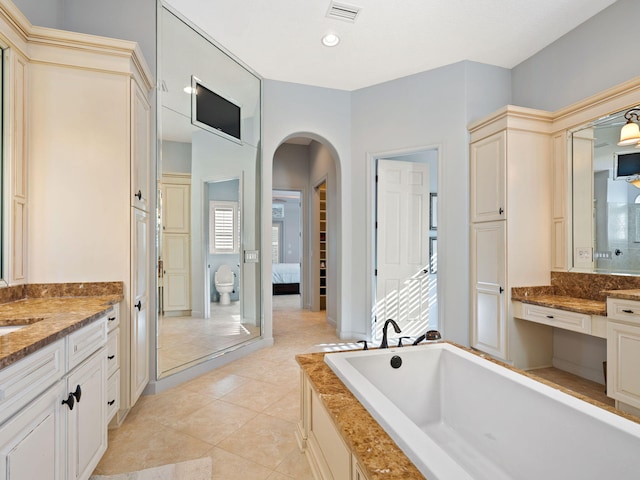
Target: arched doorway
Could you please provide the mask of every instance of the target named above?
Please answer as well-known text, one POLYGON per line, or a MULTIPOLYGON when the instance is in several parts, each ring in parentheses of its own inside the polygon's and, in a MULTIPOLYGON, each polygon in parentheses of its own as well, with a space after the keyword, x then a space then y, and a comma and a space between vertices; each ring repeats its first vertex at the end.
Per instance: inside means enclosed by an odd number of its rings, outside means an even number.
MULTIPOLYGON (((337 253, 340 207, 339 202, 336 159, 331 147, 323 140, 311 135, 294 135, 281 143, 274 153, 273 164, 272 190, 280 194, 284 192, 300 192, 300 228, 296 239, 290 228, 288 238, 283 237, 278 239, 285 251, 289 251, 289 246, 299 241, 300 246, 299 295, 299 306, 312 311, 326 310, 326 320, 336 326, 338 307, 338 257, 337 253)), ((272 218, 275 232, 281 233, 287 226, 286 212, 283 218, 272 218)), ((272 282, 285 281, 286 278, 277 279, 275 272, 284 267, 276 266, 275 258, 279 255, 272 255, 272 282)), ((274 201, 273 216, 280 216, 284 207, 277 205, 286 203, 274 201)), ((271 197, 282 200, 285 195, 275 195, 271 197)), ((275 286, 274 293, 280 288, 275 286)))

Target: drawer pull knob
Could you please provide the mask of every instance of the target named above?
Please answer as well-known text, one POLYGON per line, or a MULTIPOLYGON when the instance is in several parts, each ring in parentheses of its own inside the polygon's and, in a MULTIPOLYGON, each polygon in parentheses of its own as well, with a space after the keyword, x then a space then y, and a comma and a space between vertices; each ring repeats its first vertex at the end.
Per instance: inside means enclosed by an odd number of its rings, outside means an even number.
POLYGON ((69 395, 67 399, 62 401, 62 404, 66 404, 68 406, 69 410, 73 410, 75 402, 74 397, 72 393, 69 393, 69 395))
POLYGON ((621 311, 625 312, 623 313, 633 314, 634 312, 635 311, 628 309, 626 309, 621 311))
POLYGON ((135 195, 134 193, 134 197, 138 197, 136 198, 140 201, 142 197, 142 194, 140 190, 138 190, 138 191, 135 195))
POLYGON ((74 393, 73 391, 72 394, 75 398, 78 403, 80 402, 82 394, 82 391, 80 385, 78 384, 74 393))
POLYGON ((498 214, 499 213, 501 216, 504 212, 504 209, 503 208, 499 208, 498 214))
POLYGON ((133 306, 139 310, 137 311, 141 311, 142 306, 141 301, 139 301, 133 306))
POLYGON ((115 315, 114 317, 108 317, 108 321, 111 321, 109 322, 116 320, 116 319, 115 315))
POLYGON ((115 399, 112 400, 107 402, 109 406, 110 406, 114 405, 115 401, 115 399))
POLYGON ((550 319, 552 319, 555 317, 552 315, 547 315, 546 317, 550 319))
POLYGON ((109 361, 110 360, 111 360, 115 358, 115 355, 110 355, 107 357, 109 361))

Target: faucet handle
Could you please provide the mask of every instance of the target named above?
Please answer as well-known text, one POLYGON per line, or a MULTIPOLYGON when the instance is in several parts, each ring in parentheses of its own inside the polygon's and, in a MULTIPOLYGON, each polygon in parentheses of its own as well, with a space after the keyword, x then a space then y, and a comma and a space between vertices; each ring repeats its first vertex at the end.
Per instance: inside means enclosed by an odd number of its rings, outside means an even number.
POLYGON ((439 340, 441 339, 441 335, 439 331, 435 330, 430 330, 428 331, 427 331, 425 336, 427 341, 439 340))
POLYGON ((368 345, 366 340, 361 340, 356 343, 363 343, 364 345, 363 350, 368 350, 368 345))
POLYGON ((398 338, 398 343, 397 347, 403 347, 402 339, 410 339, 410 337, 408 336, 402 336, 398 338))

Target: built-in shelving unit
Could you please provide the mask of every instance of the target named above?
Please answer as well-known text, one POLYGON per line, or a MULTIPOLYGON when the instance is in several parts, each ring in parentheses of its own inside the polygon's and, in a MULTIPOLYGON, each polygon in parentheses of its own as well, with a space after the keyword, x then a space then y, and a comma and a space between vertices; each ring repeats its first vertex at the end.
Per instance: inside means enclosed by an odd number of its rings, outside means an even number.
POLYGON ((326 201, 327 197, 326 182, 324 182, 318 186, 319 202, 319 260, 320 264, 319 273, 319 296, 320 300, 319 305, 321 310, 326 309, 327 267, 327 214, 326 201))

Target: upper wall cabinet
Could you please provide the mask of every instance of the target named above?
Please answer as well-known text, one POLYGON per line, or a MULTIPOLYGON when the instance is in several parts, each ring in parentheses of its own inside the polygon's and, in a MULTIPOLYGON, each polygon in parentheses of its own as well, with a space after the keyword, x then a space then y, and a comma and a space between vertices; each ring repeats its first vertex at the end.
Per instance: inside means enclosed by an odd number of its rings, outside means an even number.
POLYGON ((470 172, 471 222, 482 222, 506 219, 506 200, 505 195, 506 189, 505 185, 506 179, 506 132, 502 131, 471 144, 470 153, 470 172))

